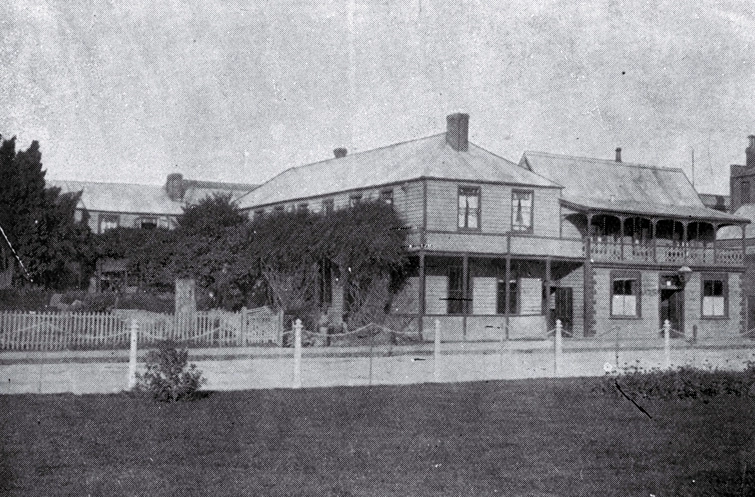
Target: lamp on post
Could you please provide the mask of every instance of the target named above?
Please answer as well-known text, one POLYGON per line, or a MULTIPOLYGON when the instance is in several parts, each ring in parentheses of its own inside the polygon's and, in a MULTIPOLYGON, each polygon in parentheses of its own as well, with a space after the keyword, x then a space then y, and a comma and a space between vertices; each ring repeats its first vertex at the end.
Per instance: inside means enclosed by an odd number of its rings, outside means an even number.
POLYGON ((687 266, 681 266, 677 271, 679 279, 681 286, 684 286, 690 279, 692 272, 691 268, 687 266))

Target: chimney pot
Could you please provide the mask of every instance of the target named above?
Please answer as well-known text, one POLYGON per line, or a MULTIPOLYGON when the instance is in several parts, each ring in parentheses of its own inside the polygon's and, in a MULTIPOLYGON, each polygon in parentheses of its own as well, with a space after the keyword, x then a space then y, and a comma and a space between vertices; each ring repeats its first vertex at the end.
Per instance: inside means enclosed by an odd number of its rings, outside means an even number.
POLYGON ((622 159, 621 154, 622 150, 621 147, 617 147, 615 151, 615 161, 618 162, 622 162, 622 159))
POLYGON ((446 142, 455 150, 464 152, 468 151, 468 135, 469 115, 464 113, 455 113, 447 116, 447 123, 446 142))
POLYGON ((335 158, 342 158, 346 156, 347 154, 347 149, 345 148, 340 147, 335 149, 334 149, 333 153, 334 153, 335 158))
POLYGON ((167 176, 166 187, 166 191, 168 196, 170 200, 175 201, 182 201, 184 194, 183 178, 182 174, 178 173, 172 173, 167 176))

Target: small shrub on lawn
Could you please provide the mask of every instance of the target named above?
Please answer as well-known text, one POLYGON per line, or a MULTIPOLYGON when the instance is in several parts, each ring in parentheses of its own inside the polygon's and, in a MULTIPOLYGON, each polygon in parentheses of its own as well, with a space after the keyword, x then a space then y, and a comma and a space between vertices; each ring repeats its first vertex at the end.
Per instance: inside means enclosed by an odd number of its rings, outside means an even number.
POLYGON ((630 366, 618 374, 607 374, 603 379, 597 389, 600 393, 617 392, 617 382, 626 394, 645 399, 699 399, 705 401, 718 396, 727 395, 739 397, 755 395, 755 362, 749 361, 744 371, 728 371, 713 369, 704 369, 687 366, 682 366, 675 369, 663 370, 656 368, 647 371, 635 366, 630 366))
POLYGON ((165 342, 160 344, 156 350, 151 350, 146 356, 146 372, 142 375, 138 375, 138 390, 150 392, 157 401, 165 402, 186 401, 195 399, 202 384, 206 383, 206 378, 202 377, 201 371, 193 364, 187 366, 188 358, 188 349, 178 349, 171 342, 165 342))

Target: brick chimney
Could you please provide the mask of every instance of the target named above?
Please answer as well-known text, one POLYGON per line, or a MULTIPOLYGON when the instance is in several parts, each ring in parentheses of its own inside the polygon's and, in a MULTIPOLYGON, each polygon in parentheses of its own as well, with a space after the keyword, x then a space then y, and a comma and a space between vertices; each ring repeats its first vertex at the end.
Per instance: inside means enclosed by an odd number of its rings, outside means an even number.
POLYGON ((335 158, 342 158, 346 156, 347 154, 347 149, 345 148, 340 147, 333 150, 335 158))
POLYGON ((622 161, 621 153, 622 151, 621 147, 617 147, 615 150, 615 160, 616 162, 621 163, 622 161))
POLYGON ((464 152, 468 151, 468 133, 469 115, 462 113, 455 113, 447 116, 447 123, 446 142, 455 150, 464 152))
POLYGON ((749 170, 749 168, 755 168, 755 135, 751 135, 748 137, 749 141, 749 145, 746 149, 746 166, 749 170))
POLYGON ((165 186, 168 197, 173 201, 182 201, 184 194, 183 178, 182 174, 178 173, 172 173, 167 176, 166 186, 165 186))

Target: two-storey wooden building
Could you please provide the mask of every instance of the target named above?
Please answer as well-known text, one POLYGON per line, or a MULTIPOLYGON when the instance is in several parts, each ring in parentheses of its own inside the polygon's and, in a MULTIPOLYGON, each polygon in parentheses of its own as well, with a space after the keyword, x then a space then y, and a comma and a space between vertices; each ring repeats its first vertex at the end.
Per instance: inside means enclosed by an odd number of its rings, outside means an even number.
MULTIPOLYGON (((334 159, 286 170, 240 200, 241 207, 257 215, 277 209, 335 210, 370 197, 392 203, 410 230, 409 240, 417 270, 395 302, 393 312, 416 317, 415 324, 428 337, 436 319, 440 320, 446 337, 471 340, 542 337, 558 318, 574 336, 588 337, 617 325, 636 335, 656 336, 663 318, 671 320, 675 329, 685 333, 696 323, 700 335, 735 334, 741 329, 740 277, 742 270, 742 250, 717 247, 714 233, 720 225, 745 225, 746 220, 705 207, 682 171, 607 161, 526 152, 518 165, 468 142, 468 115, 448 115, 446 133, 352 155, 338 148, 334 159)), ((340 307, 343 300, 334 286, 333 306, 340 307)))

